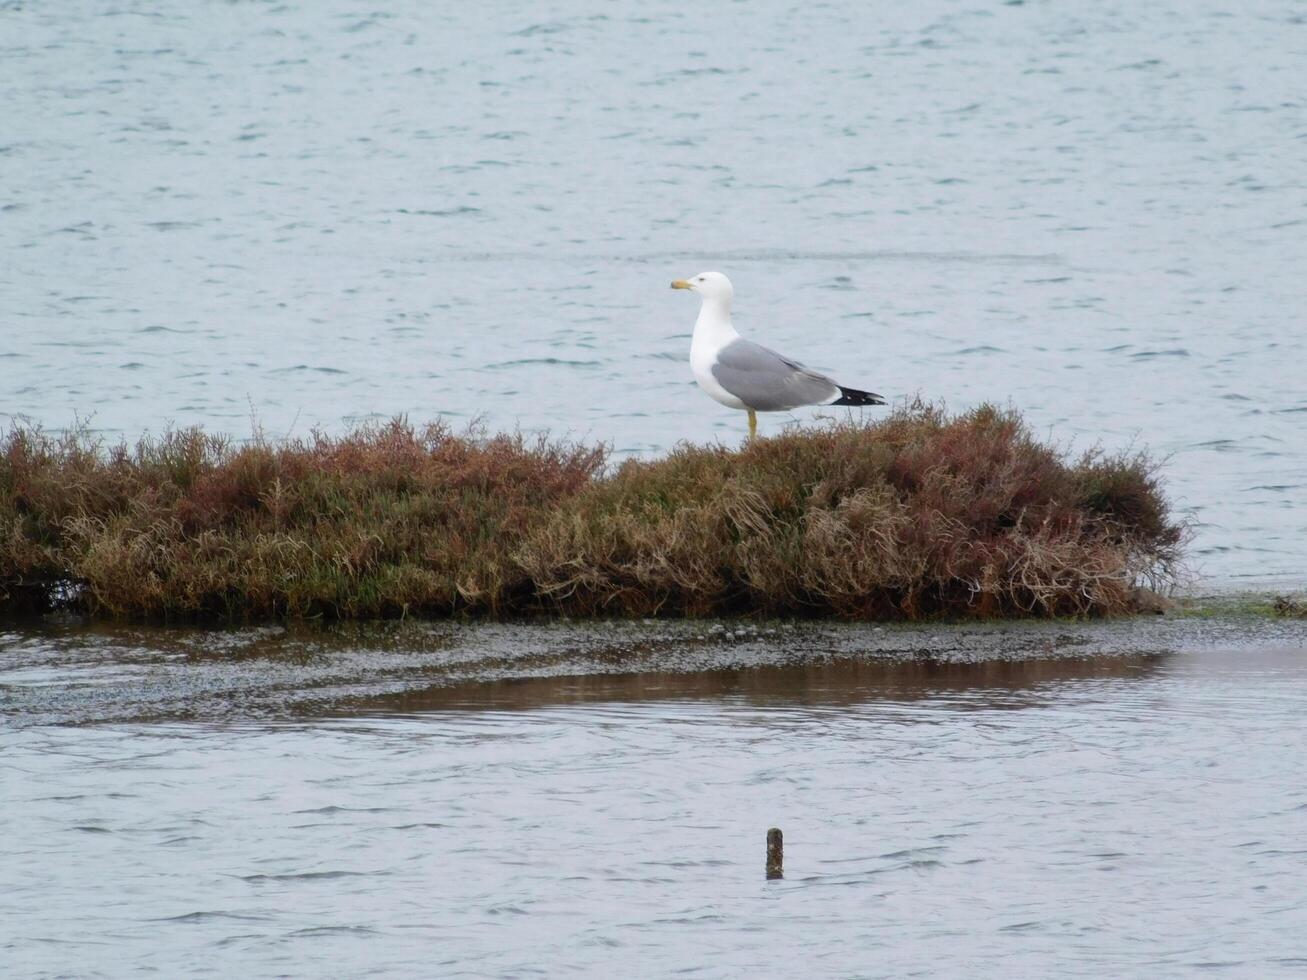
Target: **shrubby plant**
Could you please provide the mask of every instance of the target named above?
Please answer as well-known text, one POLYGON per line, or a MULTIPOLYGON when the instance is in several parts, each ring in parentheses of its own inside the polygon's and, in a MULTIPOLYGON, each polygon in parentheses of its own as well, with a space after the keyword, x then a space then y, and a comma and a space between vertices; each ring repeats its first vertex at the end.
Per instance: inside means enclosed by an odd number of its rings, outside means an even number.
POLYGON ((1162 587, 1172 579, 1186 528, 1172 516, 1147 456, 1091 452, 1073 461, 1033 437, 1016 412, 987 407, 954 417, 920 403, 872 423, 831 422, 734 447, 681 445, 664 458, 606 467, 604 449, 517 435, 455 434, 441 424, 414 427, 402 419, 347 434, 241 445, 191 428, 108 448, 85 432, 54 436, 26 426, 10 430, 0 447, 0 609, 31 612, 63 607, 114 618, 244 621, 273 618, 561 614, 589 616, 754 614, 905 620, 939 615, 989 617, 1115 614, 1136 609, 1139 585, 1162 587))

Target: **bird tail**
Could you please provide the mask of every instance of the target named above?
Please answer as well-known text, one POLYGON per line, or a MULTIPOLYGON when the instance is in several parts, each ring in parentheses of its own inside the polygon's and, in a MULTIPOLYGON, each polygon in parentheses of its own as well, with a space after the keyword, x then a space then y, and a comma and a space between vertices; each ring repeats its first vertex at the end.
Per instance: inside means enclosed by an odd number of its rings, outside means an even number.
POLYGON ((829 404, 836 406, 855 406, 882 405, 886 404, 884 398, 878 394, 844 387, 839 385, 840 398, 829 404))

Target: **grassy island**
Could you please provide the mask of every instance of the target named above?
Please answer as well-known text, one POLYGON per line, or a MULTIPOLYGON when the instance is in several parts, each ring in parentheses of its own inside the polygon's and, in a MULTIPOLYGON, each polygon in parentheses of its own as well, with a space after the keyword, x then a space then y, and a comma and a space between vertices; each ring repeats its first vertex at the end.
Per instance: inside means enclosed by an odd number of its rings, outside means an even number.
POLYGON ((1016 413, 987 406, 955 417, 919 404, 868 423, 829 423, 734 447, 681 445, 662 459, 607 464, 605 449, 515 435, 456 435, 440 424, 417 428, 402 420, 341 435, 239 445, 197 429, 173 431, 129 445, 105 446, 84 432, 57 436, 26 427, 12 429, 0 445, 0 612, 37 612, 63 608, 113 618, 200 621, 559 613, 572 616, 729 615, 833 616, 852 620, 1121 614, 1137 610, 1141 588, 1170 580, 1186 531, 1171 512, 1146 455, 1090 452, 1073 460, 1035 438, 1016 413))

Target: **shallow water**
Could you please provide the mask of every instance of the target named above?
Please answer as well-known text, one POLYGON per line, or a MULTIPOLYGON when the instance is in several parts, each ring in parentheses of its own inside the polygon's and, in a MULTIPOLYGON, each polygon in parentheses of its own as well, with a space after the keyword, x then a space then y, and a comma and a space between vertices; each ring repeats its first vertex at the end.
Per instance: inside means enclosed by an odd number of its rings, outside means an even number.
POLYGON ((1301 83, 1307 19, 1290 0, 1137 4, 927 3, 882 6, 754 3, 709 15, 671 3, 504 5, 123 2, 70 2, 0 6, 0 95, 11 109, 0 144, 0 410, 59 428, 81 414, 112 438, 192 422, 247 437, 253 413, 272 436, 400 413, 552 429, 612 443, 619 454, 661 452, 681 438, 738 440, 744 421, 693 390, 685 363, 694 302, 665 285, 707 265, 734 276, 740 327, 852 383, 901 399, 919 393, 958 408, 989 399, 1021 406, 1037 429, 1077 445, 1142 443, 1169 457, 1169 487, 1199 523, 1194 565, 1212 583, 1304 582, 1307 497, 1304 167, 1307 116, 1301 83))
MULTIPOLYGON (((685 672, 533 677, 386 693, 380 676, 335 703, 277 721, 261 718, 255 697, 224 722, 43 724, 0 731, 5 833, 0 838, 0 945, 7 975, 473 976, 612 975, 616 963, 645 975, 1034 976, 1300 976, 1307 965, 1307 793, 1301 775, 1307 683, 1307 643, 1286 633, 1280 643, 1007 663, 877 662, 866 657, 685 672), (774 824, 786 832, 786 878, 764 881, 764 833, 774 824)), ((89 669, 84 681, 149 688, 151 676, 108 678, 89 669)), ((50 670, 71 671, 66 649, 46 643, 50 670)), ((4 682, 36 684, 30 636, 25 675, 4 682)), ((297 666, 266 662, 264 682, 297 666)), ((88 697, 63 676, 67 699, 88 697)))

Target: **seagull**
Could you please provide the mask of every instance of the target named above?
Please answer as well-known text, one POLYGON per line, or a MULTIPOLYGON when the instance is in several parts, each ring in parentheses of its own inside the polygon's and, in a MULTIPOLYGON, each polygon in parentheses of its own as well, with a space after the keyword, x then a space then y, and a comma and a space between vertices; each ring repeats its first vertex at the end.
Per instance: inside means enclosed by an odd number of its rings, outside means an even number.
POLYGON ((807 405, 863 406, 886 404, 879 394, 840 386, 830 378, 756 343, 741 337, 732 324, 730 311, 734 292, 730 280, 720 272, 708 271, 690 278, 672 281, 671 288, 693 291, 701 295, 701 308, 695 324, 690 355, 691 370, 700 387, 722 405, 748 411, 750 441, 756 437, 758 411, 784 411, 807 405))

